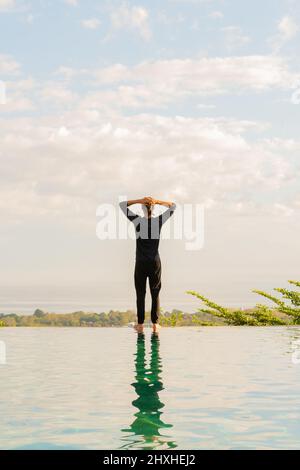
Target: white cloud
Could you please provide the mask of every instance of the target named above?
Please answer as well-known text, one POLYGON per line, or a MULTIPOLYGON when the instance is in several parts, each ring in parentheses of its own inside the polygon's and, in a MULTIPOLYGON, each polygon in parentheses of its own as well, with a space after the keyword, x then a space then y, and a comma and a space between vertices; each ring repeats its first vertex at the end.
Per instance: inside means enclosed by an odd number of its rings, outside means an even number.
POLYGON ((294 38, 297 34, 299 30, 299 26, 292 16, 286 15, 279 21, 277 26, 278 30, 278 34, 272 37, 268 41, 275 52, 279 51, 283 46, 294 38))
POLYGON ((67 137, 71 134, 69 130, 64 126, 63 125, 60 129, 59 127, 58 134, 59 136, 63 137, 67 137))
POLYGON ((206 104, 200 103, 195 106, 199 109, 215 109, 216 107, 217 106, 210 104, 206 104))
POLYGON ((40 87, 39 91, 39 95, 42 100, 48 101, 52 104, 60 104, 64 105, 66 103, 71 102, 75 100, 76 96, 64 83, 58 83, 55 81, 46 83, 40 87))
POLYGON ((2 11, 6 11, 11 9, 15 7, 15 0, 0 0, 0 12, 2 11))
POLYGON ((198 4, 207 3, 211 3, 215 0, 168 0, 169 2, 174 3, 191 3, 198 4))
POLYGON ((30 96, 31 92, 35 89, 37 85, 36 81, 31 78, 27 78, 29 79, 10 80, 6 82, 6 100, 5 105, 0 109, 4 113, 17 113, 30 111, 34 110, 36 106, 30 96))
POLYGON ((10 112, 19 113, 25 111, 31 111, 40 107, 42 110, 45 102, 52 107, 54 106, 63 109, 69 104, 77 100, 77 96, 68 87, 68 81, 60 82, 55 81, 39 82, 31 78, 26 79, 12 80, 6 82, 6 105, 1 107, 1 112, 5 113, 10 112))
POLYGON ((19 73, 20 68, 20 64, 14 60, 11 56, 7 55, 0 54, 0 74, 3 75, 14 75, 18 73, 19 73))
POLYGON ((210 17, 214 19, 221 19, 225 16, 224 15, 221 11, 215 10, 217 11, 213 11, 209 14, 209 18, 210 17))
POLYGON ((1 112, 6 113, 20 113, 34 110, 35 109, 35 105, 34 104, 29 98, 25 96, 21 93, 9 93, 8 91, 7 95, 5 105, 1 107, 1 112))
POLYGON ((233 92, 252 91, 256 92, 270 90, 278 88, 289 89, 293 87, 298 76, 291 73, 283 59, 272 56, 241 56, 239 57, 211 58, 162 60, 158 61, 146 61, 131 67, 120 64, 115 65, 95 71, 94 75, 98 84, 111 84, 111 89, 92 93, 89 99, 101 103, 115 103, 120 106, 133 106, 138 107, 145 106, 154 108, 166 106, 171 102, 193 95, 215 95, 233 92), (123 86, 122 82, 127 82, 123 86))
MULTIPOLYGON (((161 109, 168 108, 171 103, 180 103, 192 96, 201 103, 201 96, 215 96, 228 93, 260 92, 279 89, 289 90, 293 88, 299 76, 291 73, 286 62, 278 56, 241 56, 233 57, 147 61, 131 66, 117 64, 99 69, 74 69, 67 67, 60 67, 55 74, 60 77, 47 82, 34 83, 32 88, 32 80, 20 80, 11 82, 8 93, 15 97, 18 91, 18 101, 23 103, 20 109, 34 99, 36 107, 42 101, 63 109, 65 104, 72 105, 78 101, 82 110, 100 110, 104 113, 123 112, 125 108, 140 109, 161 109), (83 80, 90 85, 86 92, 81 91, 80 96, 72 91, 71 80, 83 80)), ((0 71, 14 75, 19 70, 19 66, 12 58, 5 56, 5 60, 0 61, 0 71)))
POLYGON ((278 25, 279 32, 280 32, 284 40, 289 40, 296 36, 299 30, 299 27, 295 20, 290 16, 284 16, 280 21, 278 25))
POLYGON ((146 40, 149 40, 151 36, 151 31, 149 25, 149 14, 147 9, 141 6, 131 6, 126 1, 117 8, 111 11, 111 21, 113 29, 116 30, 125 28, 130 30, 130 29, 138 31, 141 36, 146 40))
MULTIPOLYGON (((247 140, 247 132, 253 128, 260 129, 260 123, 224 119, 188 118, 180 116, 170 117, 144 114, 126 117, 115 115, 108 121, 100 114, 89 114, 80 107, 59 116, 43 118, 26 118, 0 122, 2 183, 0 187, 1 215, 7 219, 40 216, 60 216, 66 219, 80 217, 83 223, 93 218, 95 208, 105 196, 113 201, 120 193, 132 196, 136 193, 156 192, 167 198, 181 194, 181 202, 193 200, 199 202, 210 201, 208 205, 243 214, 248 211, 256 213, 267 208, 269 203, 257 202, 257 195, 260 191, 277 192, 288 182, 295 180, 298 176, 289 160, 276 147, 272 150, 262 141, 247 140), (148 163, 151 164, 151 182, 148 163), (102 197, 99 201, 99 187, 102 197)), ((280 203, 287 204, 283 197, 280 203)))
POLYGON ((294 215, 295 209, 295 207, 287 206, 289 205, 279 203, 275 203, 271 209, 271 210, 274 214, 278 214, 279 216, 288 217, 294 215))
MULTIPOLYGON (((34 79, 10 81, 10 107, 4 109, 18 111, 40 109, 39 117, 23 117, 0 121, 0 156, 2 172, 0 191, 0 205, 2 216, 9 220, 45 215, 62 217, 66 219, 80 216, 84 222, 93 219, 101 187, 101 194, 113 199, 121 193, 133 196, 137 193, 157 192, 163 197, 174 197, 181 194, 182 202, 192 200, 207 203, 209 207, 220 208, 242 215, 270 210, 270 203, 259 197, 259 191, 276 193, 279 203, 288 206, 288 202, 280 192, 285 185, 300 178, 292 156, 299 154, 299 141, 280 139, 265 140, 253 136, 264 130, 265 123, 219 118, 191 118, 179 116, 165 117, 158 113, 146 114, 145 109, 162 107, 186 97, 194 97, 194 103, 201 102, 197 97, 231 92, 262 91, 291 87, 295 80, 284 59, 272 56, 248 56, 244 57, 231 57, 145 61, 133 66, 119 64, 96 70, 78 70, 62 67, 58 70, 63 79, 37 83, 34 79), (90 88, 79 96, 72 91, 70 80, 82 76, 97 85, 94 92, 90 88), (123 116, 124 107, 141 109, 142 113, 123 116), (151 163, 151 182, 147 162, 151 163), (169 188, 162 194, 161 187, 169 188)), ((272 206, 274 210, 284 212, 278 207, 272 206)))
POLYGON ((29 13, 26 17, 25 21, 29 24, 32 24, 34 21, 36 17, 31 13, 29 13))
POLYGON ((96 29, 100 26, 101 22, 96 18, 89 18, 91 19, 82 20, 82 22, 81 23, 84 28, 95 30, 96 29))
POLYGON ((54 75, 59 77, 65 80, 69 81, 73 79, 82 75, 88 75, 89 71, 86 69, 75 69, 71 67, 61 66, 54 72, 54 75))
POLYGON ((166 12, 161 10, 157 12, 157 20, 161 23, 165 25, 173 25, 183 23, 186 19, 186 17, 181 13, 170 14, 170 12, 166 12))
POLYGON ((247 44, 251 41, 251 38, 243 33, 240 27, 234 26, 230 26, 222 28, 225 38, 225 44, 227 48, 229 51, 233 51, 242 47, 247 44))
POLYGON ((79 4, 79 0, 64 0, 65 3, 71 6, 77 6, 79 4))

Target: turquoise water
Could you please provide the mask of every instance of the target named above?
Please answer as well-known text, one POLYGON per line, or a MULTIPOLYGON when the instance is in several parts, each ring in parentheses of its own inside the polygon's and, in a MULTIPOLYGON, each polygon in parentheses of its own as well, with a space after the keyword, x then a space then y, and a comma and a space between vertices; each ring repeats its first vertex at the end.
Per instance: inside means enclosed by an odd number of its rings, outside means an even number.
POLYGON ((0 365, 1 390, 0 409, 0 449, 7 449, 250 449, 300 449, 300 365, 292 362, 295 347, 299 349, 300 327, 261 328, 229 327, 163 329, 158 340, 147 328, 144 336, 137 336, 131 328, 115 329, 53 329, 0 329, 0 341, 5 341, 7 354, 6 365, 0 365))

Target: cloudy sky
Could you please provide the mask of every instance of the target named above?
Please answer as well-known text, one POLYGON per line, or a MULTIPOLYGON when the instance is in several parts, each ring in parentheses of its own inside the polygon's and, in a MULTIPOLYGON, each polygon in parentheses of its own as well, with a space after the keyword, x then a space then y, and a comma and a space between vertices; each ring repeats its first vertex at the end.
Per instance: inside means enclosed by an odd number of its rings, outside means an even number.
POLYGON ((184 293, 190 288, 230 305, 252 305, 259 299, 250 290, 285 285, 287 279, 299 278, 300 178, 299 152, 300 84, 300 4, 291 0, 160 0, 142 1, 102 0, 0 0, 0 117, 1 311, 29 308, 36 305, 65 310, 74 306, 80 308, 128 308, 134 306, 132 275, 135 244, 130 240, 99 241, 96 236, 96 209, 100 204, 109 203, 116 205, 120 194, 135 198, 147 195, 174 200, 179 204, 192 203, 205 206, 205 243, 202 251, 186 252, 184 241, 162 241, 161 252, 164 264, 163 307, 193 309, 196 303, 184 293))

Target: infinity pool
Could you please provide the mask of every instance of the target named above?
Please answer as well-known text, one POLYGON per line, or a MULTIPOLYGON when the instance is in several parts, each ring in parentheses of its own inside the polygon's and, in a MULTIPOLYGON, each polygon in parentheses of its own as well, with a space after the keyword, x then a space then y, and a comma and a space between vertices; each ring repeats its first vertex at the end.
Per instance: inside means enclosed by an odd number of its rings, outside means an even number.
POLYGON ((0 365, 1 392, 0 405, 0 449, 257 449, 300 449, 300 367, 297 350, 300 346, 300 327, 272 327, 258 328, 236 327, 217 327, 189 328, 162 329, 159 340, 146 328, 144 336, 137 336, 131 328, 90 328, 0 329, 0 340, 6 347, 6 364, 0 365))

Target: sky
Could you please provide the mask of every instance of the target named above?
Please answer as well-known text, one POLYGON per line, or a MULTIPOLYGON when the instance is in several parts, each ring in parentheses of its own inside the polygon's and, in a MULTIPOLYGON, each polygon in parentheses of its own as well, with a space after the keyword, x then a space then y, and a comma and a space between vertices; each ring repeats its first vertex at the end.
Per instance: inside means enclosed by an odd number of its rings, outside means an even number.
POLYGON ((31 311, 35 306, 52 310, 134 308, 133 276, 135 243, 131 240, 99 240, 96 235, 97 207, 103 204, 117 206, 120 196, 137 199, 146 196, 175 201, 178 205, 193 204, 204 208, 204 245, 201 250, 188 251, 184 240, 162 240, 163 280, 162 307, 192 311, 199 305, 185 290, 195 290, 225 305, 250 306, 261 300, 251 290, 285 286, 288 279, 299 279, 300 177, 299 153, 300 83, 300 2, 289 0, 242 1, 234 0, 153 0, 149 1, 43 0, 0 0, 0 249, 1 253, 0 290, 0 311, 31 311))

